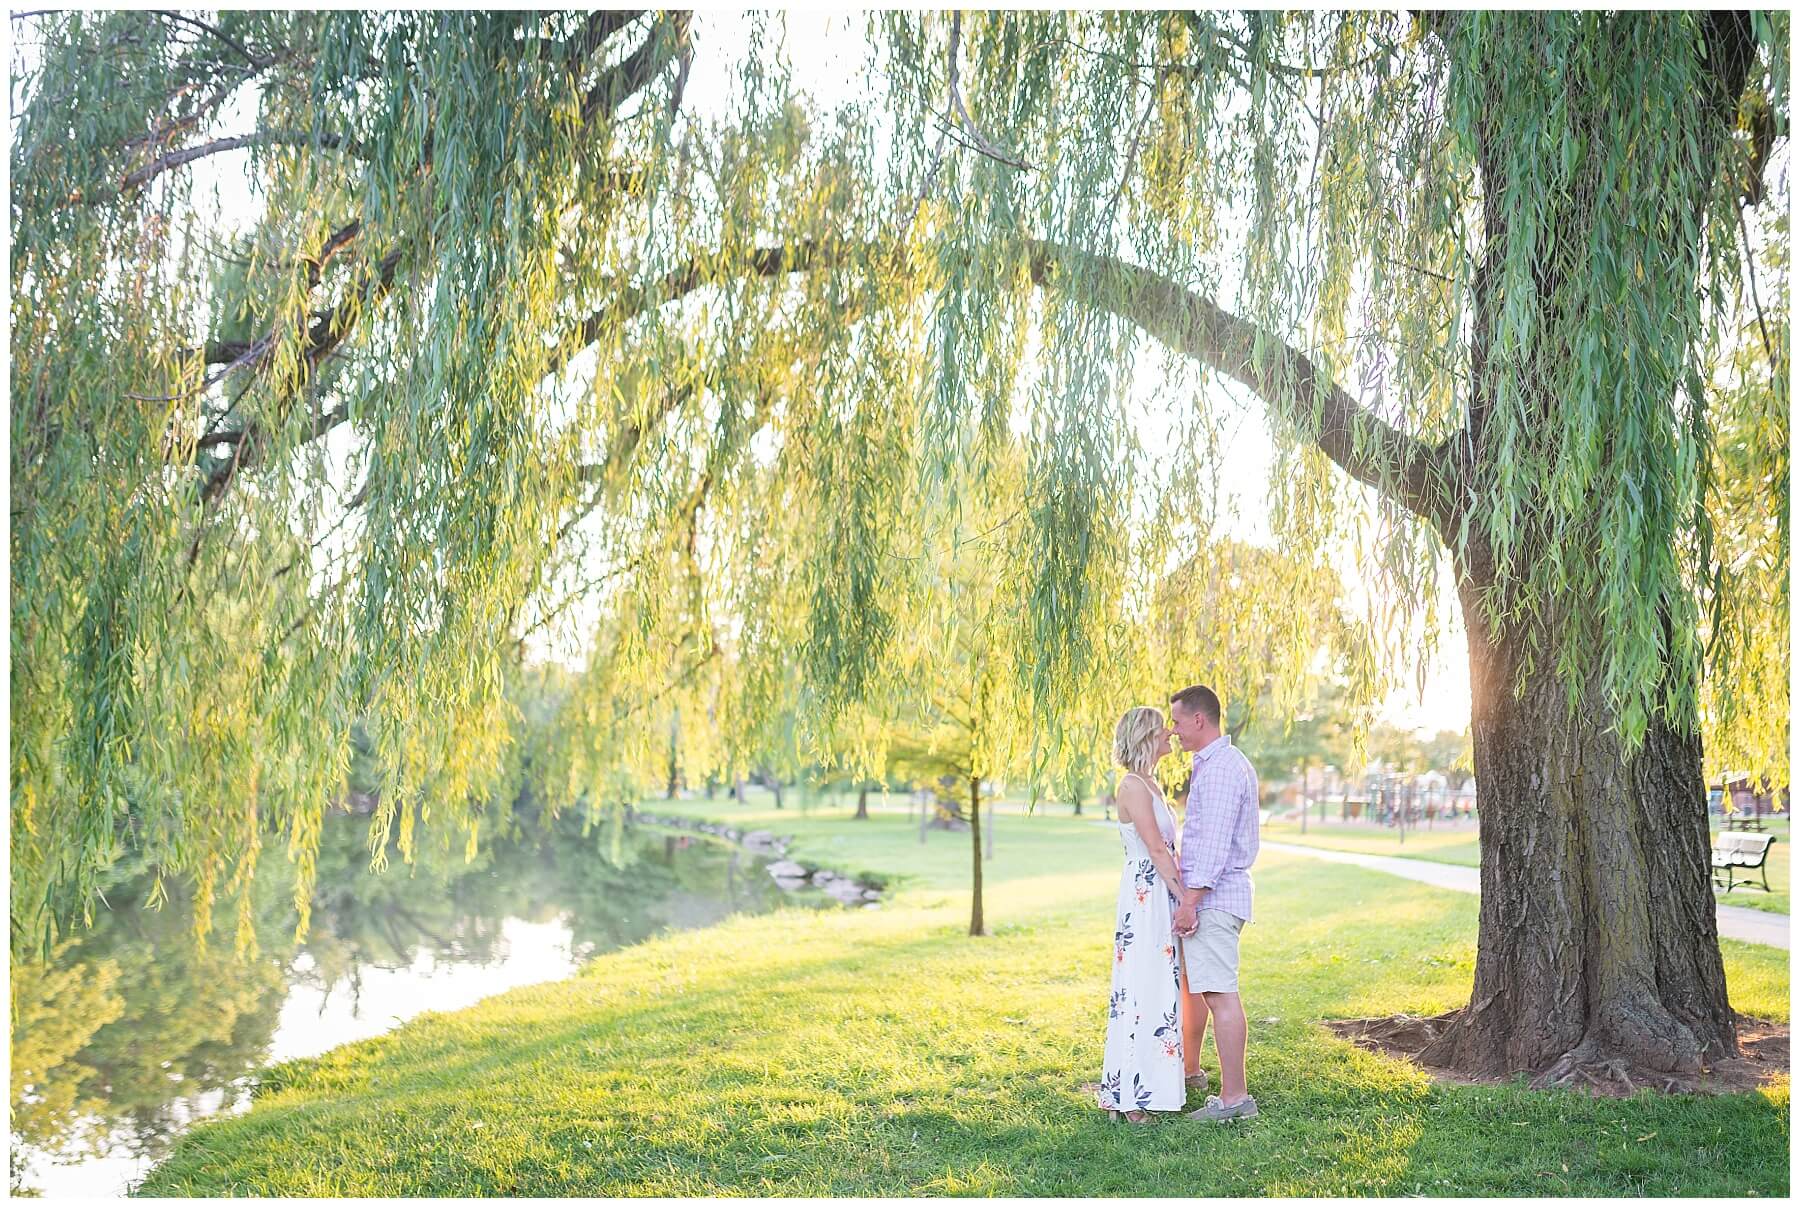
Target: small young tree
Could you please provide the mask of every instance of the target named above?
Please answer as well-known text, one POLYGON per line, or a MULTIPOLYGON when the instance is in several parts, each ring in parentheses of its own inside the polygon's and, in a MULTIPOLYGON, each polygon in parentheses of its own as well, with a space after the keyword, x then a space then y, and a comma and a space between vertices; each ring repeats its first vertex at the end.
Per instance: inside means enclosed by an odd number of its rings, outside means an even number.
POLYGON ((913 574, 892 584, 896 631, 871 691, 854 714, 860 731, 883 730, 890 768, 899 776, 935 782, 947 774, 965 789, 971 846, 970 936, 987 934, 983 884, 983 782, 1028 768, 1030 691, 1015 672, 1030 640, 1011 596, 1019 551, 1011 526, 1019 514, 1008 485, 1018 483, 1021 454, 1017 447, 997 442, 988 453, 994 459, 981 481, 953 471, 941 494, 924 502, 919 512, 925 547, 913 574))

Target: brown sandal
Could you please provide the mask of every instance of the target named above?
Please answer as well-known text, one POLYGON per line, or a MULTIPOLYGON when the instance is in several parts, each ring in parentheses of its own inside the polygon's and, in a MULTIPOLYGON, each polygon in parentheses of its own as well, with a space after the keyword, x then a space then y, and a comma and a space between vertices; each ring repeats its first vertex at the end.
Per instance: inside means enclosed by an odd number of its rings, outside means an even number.
POLYGON ((1108 1109, 1109 1120, 1115 1123, 1122 1119, 1133 1125, 1147 1125, 1155 1123, 1155 1119, 1150 1113, 1139 1110, 1133 1110, 1122 1112, 1116 1109, 1108 1109))

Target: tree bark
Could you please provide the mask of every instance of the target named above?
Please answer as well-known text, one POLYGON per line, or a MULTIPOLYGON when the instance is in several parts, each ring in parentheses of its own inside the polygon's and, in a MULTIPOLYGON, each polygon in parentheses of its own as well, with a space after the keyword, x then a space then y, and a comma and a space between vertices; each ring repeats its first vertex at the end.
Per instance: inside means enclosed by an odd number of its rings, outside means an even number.
POLYGON ((860 785, 857 808, 853 820, 867 820, 869 816, 867 806, 869 787, 866 782, 860 785))
POLYGON ((1554 668, 1540 662, 1516 697, 1512 690, 1525 651, 1533 635, 1524 625, 1502 633, 1489 630, 1477 601, 1488 578, 1479 566, 1458 568, 1471 669, 1473 739, 1480 794, 1481 893, 1478 947, 1473 997, 1424 1059, 1470 1073, 1496 1075, 1529 1070, 1541 1085, 1571 1081, 1586 1072, 1658 1085, 1695 1076, 1711 1061, 1737 1054, 1735 1018, 1727 999, 1709 876, 1709 832, 1700 738, 1655 720, 1640 751, 1628 759, 1598 683, 1572 706, 1554 668))
POLYGON ((972 909, 969 935, 974 936, 985 936, 983 901, 980 790, 979 778, 971 776, 969 780, 971 805, 970 828, 972 847, 972 909))

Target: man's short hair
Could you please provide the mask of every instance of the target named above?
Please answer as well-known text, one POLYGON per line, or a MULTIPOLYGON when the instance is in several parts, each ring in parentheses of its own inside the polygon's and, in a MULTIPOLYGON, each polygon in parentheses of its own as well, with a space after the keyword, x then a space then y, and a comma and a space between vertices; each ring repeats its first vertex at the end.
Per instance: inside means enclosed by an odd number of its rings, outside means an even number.
POLYGON ((1179 704, 1188 710, 1205 716, 1213 726, 1222 726, 1222 709, 1218 696, 1211 688, 1201 685, 1195 685, 1184 688, 1173 694, 1170 699, 1172 704, 1179 704))

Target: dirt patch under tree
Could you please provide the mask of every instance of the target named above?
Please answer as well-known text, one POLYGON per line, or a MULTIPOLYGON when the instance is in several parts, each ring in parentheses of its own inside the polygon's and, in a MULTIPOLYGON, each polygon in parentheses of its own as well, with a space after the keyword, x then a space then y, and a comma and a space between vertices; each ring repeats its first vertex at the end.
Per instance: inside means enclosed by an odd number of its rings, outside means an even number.
MULTIPOLYGON (((1717 1061, 1703 1068, 1698 1076, 1682 1077, 1627 1069, 1615 1063, 1600 1065, 1566 1065, 1538 1072, 1530 1084, 1534 1087, 1558 1086, 1608 1096, 1625 1096, 1644 1089, 1675 1093, 1732 1093, 1752 1090, 1789 1071, 1789 1026, 1785 1023, 1740 1015, 1737 1020, 1741 1057, 1717 1061)), ((1426 1017, 1408 1015, 1328 1021, 1324 1025, 1336 1035, 1370 1051, 1411 1061, 1435 1080, 1458 1085, 1503 1084, 1516 1075, 1497 1078, 1474 1077, 1454 1069, 1422 1063, 1419 1055, 1438 1039, 1457 1013, 1426 1017)))

